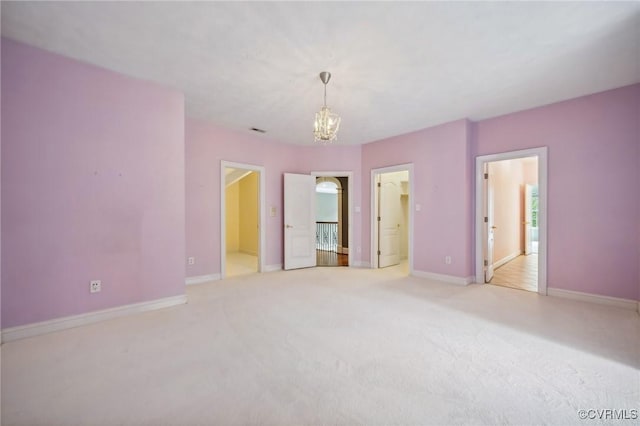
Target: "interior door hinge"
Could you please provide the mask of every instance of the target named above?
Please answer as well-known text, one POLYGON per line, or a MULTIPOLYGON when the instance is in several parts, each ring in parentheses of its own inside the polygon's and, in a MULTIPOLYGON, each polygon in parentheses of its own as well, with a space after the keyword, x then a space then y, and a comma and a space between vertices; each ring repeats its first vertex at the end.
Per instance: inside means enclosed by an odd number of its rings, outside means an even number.
POLYGON ((484 266, 487 267, 488 265, 488 261, 486 260, 484 260, 484 266))
POLYGON ((488 173, 484 173, 484 179, 488 179, 489 176, 488 173))
POLYGON ((377 185, 379 187, 381 187, 381 182, 378 182, 377 185))
POLYGON ((484 223, 488 223, 488 217, 484 217, 484 223))
POLYGON ((379 249, 377 252, 378 257, 380 254, 381 256, 381 252, 379 249))
POLYGON ((377 218, 378 223, 379 222, 381 221, 381 217, 379 215, 377 218))

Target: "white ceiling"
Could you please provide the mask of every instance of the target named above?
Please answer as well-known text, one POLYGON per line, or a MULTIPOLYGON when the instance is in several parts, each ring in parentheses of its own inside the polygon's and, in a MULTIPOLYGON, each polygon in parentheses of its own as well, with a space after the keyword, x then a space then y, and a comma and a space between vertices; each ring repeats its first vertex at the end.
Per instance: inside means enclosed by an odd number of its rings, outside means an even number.
POLYGON ((364 143, 466 117, 478 120, 630 84, 640 81, 640 3, 588 2, 555 3, 487 2, 374 2, 264 2, 169 2, 2 2, 2 35, 129 75, 180 89, 185 94, 187 115, 237 129, 262 128, 268 132, 260 136, 296 144, 313 144, 312 121, 322 102, 322 86, 317 73, 326 69, 334 75, 328 86, 328 105, 342 117, 339 144, 364 143))

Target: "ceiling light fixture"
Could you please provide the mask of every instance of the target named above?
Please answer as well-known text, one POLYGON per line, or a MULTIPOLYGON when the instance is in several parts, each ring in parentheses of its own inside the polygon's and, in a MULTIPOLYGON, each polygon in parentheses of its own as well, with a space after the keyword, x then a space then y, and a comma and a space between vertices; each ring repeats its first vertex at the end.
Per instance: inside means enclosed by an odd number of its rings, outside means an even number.
POLYGON ((331 111, 326 104, 326 87, 331 77, 331 72, 324 71, 319 74, 319 76, 324 85, 324 104, 320 111, 316 113, 314 125, 314 136, 316 142, 329 143, 336 140, 341 118, 336 114, 331 112, 331 111))

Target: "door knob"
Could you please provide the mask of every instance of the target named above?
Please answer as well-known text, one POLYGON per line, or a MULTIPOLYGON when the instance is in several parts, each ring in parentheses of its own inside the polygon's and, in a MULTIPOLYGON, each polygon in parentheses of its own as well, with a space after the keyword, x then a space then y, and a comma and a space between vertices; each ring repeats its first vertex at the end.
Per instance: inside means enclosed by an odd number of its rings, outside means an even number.
POLYGON ((286 224, 286 228, 292 228, 294 227, 288 224, 286 224))
POLYGON ((497 229, 497 227, 495 226, 491 226, 491 229, 497 229))

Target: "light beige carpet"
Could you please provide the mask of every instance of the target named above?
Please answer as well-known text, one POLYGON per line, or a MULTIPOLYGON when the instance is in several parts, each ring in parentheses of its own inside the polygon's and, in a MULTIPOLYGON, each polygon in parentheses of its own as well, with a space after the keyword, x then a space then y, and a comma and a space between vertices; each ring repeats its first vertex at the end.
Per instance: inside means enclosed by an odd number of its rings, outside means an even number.
POLYGON ((4 425, 91 425, 142 424, 148 425, 319 424, 344 425, 409 424, 600 424, 579 419, 579 409, 638 409, 640 398, 640 316, 632 311, 565 300, 490 285, 462 287, 403 276, 398 269, 362 270, 347 268, 320 268, 250 275, 187 288, 189 304, 5 344, 2 350, 2 416, 4 425))

